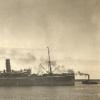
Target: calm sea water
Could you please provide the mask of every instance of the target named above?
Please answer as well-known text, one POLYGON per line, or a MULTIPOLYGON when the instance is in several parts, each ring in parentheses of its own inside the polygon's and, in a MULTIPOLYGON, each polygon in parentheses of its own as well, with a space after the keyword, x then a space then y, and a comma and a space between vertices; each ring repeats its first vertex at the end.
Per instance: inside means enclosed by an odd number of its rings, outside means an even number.
POLYGON ((54 87, 53 86, 51 87, 45 86, 41 86, 25 87, 0 87, 0 100, 100 100, 100 84, 96 85, 84 85, 76 83, 76 85, 74 86, 58 86, 54 87))

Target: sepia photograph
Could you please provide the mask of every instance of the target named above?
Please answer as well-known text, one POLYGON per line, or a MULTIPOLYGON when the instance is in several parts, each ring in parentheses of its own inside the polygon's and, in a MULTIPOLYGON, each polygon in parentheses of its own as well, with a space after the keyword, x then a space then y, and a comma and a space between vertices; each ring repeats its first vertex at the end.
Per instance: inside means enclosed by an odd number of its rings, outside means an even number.
POLYGON ((100 0, 0 0, 0 100, 100 100, 100 28, 100 0))

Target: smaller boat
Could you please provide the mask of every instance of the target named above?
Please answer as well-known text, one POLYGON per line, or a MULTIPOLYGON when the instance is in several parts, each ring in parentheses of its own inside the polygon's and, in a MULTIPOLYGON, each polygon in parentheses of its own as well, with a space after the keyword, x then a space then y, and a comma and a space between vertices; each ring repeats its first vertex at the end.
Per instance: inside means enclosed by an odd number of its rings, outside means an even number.
POLYGON ((84 80, 83 79, 82 84, 98 84, 98 82, 91 80, 84 80))
POLYGON ((78 73, 81 77, 83 75, 87 76, 87 79, 86 80, 82 80, 82 84, 98 84, 98 82, 90 79, 90 75, 86 73, 83 73, 79 72, 78 73))

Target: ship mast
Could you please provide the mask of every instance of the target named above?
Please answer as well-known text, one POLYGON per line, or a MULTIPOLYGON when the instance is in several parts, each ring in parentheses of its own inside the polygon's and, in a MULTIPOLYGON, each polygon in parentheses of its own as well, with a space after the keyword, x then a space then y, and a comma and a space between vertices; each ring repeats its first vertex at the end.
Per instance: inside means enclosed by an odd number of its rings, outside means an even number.
POLYGON ((48 51, 48 62, 49 74, 52 74, 51 62, 50 55, 49 47, 47 47, 48 51))

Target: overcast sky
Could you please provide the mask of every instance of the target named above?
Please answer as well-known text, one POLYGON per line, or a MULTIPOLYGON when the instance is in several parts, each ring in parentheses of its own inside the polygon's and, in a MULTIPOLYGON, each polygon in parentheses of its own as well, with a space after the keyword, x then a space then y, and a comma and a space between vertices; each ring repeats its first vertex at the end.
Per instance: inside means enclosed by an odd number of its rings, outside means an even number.
MULTIPOLYGON (((69 66, 75 70, 79 70, 83 72, 90 73, 92 78, 100 78, 100 0, 0 0, 0 55, 1 55, 5 56, 8 52, 6 51, 13 48, 17 52, 18 48, 23 51, 24 50, 20 48, 28 49, 32 51, 30 52, 37 57, 37 55, 41 57, 41 56, 45 56, 47 52, 43 52, 46 50, 46 46, 49 46, 52 52, 51 51, 52 58, 56 59, 60 62, 57 62, 63 64, 67 67, 65 68, 70 68, 67 66, 69 66), (36 51, 37 49, 37 53, 35 53, 36 51)), ((14 55, 17 56, 18 52, 14 55)), ((30 60, 30 58, 32 57, 28 56, 30 60)), ((11 55, 11 50, 10 53, 11 55)))

